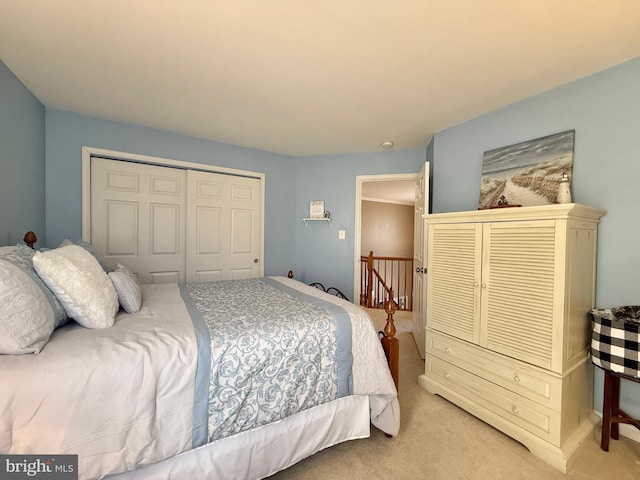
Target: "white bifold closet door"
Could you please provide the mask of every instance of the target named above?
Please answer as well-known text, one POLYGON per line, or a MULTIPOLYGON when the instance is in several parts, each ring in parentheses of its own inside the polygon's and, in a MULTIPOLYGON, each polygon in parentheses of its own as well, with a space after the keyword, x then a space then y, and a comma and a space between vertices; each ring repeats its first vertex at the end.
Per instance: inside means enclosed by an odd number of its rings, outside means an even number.
POLYGON ((93 157, 91 161, 91 243, 111 264, 122 263, 135 272, 142 283, 184 282, 256 277, 260 275, 260 229, 261 190, 260 179, 209 172, 189 170, 93 157))
POLYGON ((197 282, 228 279, 253 278, 259 276, 260 270, 259 245, 260 237, 260 179, 190 170, 187 173, 187 237, 186 260, 186 281, 197 282))

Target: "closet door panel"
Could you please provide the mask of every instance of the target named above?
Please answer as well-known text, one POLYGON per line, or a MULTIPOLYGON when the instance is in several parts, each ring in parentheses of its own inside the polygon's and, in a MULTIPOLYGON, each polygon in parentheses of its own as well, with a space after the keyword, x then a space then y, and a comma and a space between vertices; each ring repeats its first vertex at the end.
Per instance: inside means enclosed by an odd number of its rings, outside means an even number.
POLYGON ((106 256, 133 256, 137 255, 138 249, 138 236, 139 222, 138 203, 136 202, 107 201, 104 206, 106 213, 106 256))
POLYGON ((195 220, 195 243, 188 248, 189 251, 194 250, 196 257, 201 260, 195 264, 188 265, 188 281, 194 281, 199 282, 222 280, 222 269, 214 267, 216 263, 220 264, 220 259, 223 251, 221 233, 225 227, 222 225, 223 211, 222 207, 204 206, 196 206, 193 213, 195 220))
POLYGON ((230 184, 231 200, 234 202, 239 202, 253 205, 252 204, 257 200, 257 192, 255 188, 255 179, 249 179, 245 177, 237 177, 235 178, 230 178, 230 184))
POLYGON ((124 264, 137 274, 142 283, 201 281, 256 277, 262 273, 262 180, 258 178, 168 167, 95 157, 91 157, 91 228, 89 240, 114 268, 118 262, 124 264))
POLYGON ((222 230, 222 209, 218 208, 201 206, 196 208, 197 235, 195 248, 197 255, 220 255, 222 251, 220 233, 222 230))
POLYGON ((258 277, 260 272, 260 179, 189 170, 187 174, 188 181, 187 196, 188 202, 187 237, 188 241, 186 261, 187 281, 201 281, 258 277))
POLYGON ((184 282, 185 274, 186 171, 150 165, 93 157, 91 163, 91 243, 114 268, 117 263, 122 263, 138 275, 139 280, 144 283, 184 282))
POLYGON ((252 231, 254 223, 253 218, 254 214, 251 210, 237 209, 232 209, 231 214, 231 255, 242 255, 251 254, 252 248, 251 239, 255 236, 255 232, 252 231))
POLYGON ((152 204, 150 207, 150 215, 151 223, 150 228, 151 232, 150 239, 150 250, 153 255, 178 255, 181 249, 180 229, 182 213, 176 205, 162 205, 152 204))
POLYGON ((162 175, 150 175, 149 182, 150 182, 149 187, 150 193, 167 197, 181 197, 184 193, 184 187, 183 185, 184 181, 183 174, 176 178, 175 174, 176 172, 164 167, 157 167, 159 168, 163 168, 168 171, 162 175), (171 177, 168 173, 174 174, 171 177))

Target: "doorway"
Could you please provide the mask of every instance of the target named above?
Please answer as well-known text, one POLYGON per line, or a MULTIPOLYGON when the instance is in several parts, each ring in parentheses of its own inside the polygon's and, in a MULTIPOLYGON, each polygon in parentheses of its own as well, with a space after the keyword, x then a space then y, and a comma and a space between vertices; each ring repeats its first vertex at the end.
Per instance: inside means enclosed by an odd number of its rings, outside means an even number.
MULTIPOLYGON (((413 211, 415 203, 417 173, 393 174, 360 176, 356 177, 355 233, 354 238, 354 295, 360 305, 363 276, 362 269, 362 257, 370 254, 370 247, 363 251, 363 244, 377 246, 375 254, 397 257, 413 257, 413 232, 396 232, 391 228, 384 228, 386 222, 382 221, 370 228, 363 228, 363 218, 370 214, 370 210, 378 210, 383 215, 393 211, 402 212, 403 207, 411 210, 409 223, 413 222, 413 211), (376 235, 375 239, 367 238, 366 235, 376 235), (396 241, 400 235, 403 239, 396 241)), ((391 223, 397 226, 401 225, 403 221, 396 218, 391 223)), ((408 306, 408 301, 403 298, 404 304, 408 306)))
POLYGON ((420 172, 413 174, 401 174, 360 176, 356 177, 356 190, 354 252, 354 293, 359 305, 361 300, 362 272, 361 264, 362 253, 362 203, 368 191, 377 191, 380 198, 392 198, 392 191, 394 187, 398 188, 397 195, 403 195, 406 202, 413 200, 414 210, 413 254, 412 272, 413 276, 412 303, 412 332, 422 358, 424 359, 425 343, 426 285, 426 260, 425 255, 426 243, 424 214, 429 213, 430 196, 429 181, 430 173, 429 162, 425 162, 420 172))

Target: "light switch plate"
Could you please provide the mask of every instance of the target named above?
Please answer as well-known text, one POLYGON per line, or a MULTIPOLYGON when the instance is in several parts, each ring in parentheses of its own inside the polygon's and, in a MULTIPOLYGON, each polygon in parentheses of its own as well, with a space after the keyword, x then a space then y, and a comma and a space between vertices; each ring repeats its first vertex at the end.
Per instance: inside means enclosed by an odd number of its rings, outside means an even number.
POLYGON ((344 240, 345 238, 345 230, 342 229, 338 231, 338 237, 340 240, 344 240))

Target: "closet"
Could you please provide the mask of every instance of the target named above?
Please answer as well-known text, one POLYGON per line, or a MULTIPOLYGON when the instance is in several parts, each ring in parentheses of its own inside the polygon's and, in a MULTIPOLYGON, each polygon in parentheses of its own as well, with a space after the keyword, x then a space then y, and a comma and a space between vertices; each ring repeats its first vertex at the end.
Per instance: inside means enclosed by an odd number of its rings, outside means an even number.
POLYGON ((593 409, 593 372, 589 357, 590 325, 588 312, 595 304, 597 225, 605 212, 577 204, 508 208, 427 215, 425 219, 428 239, 427 245, 426 352, 425 373, 419 377, 419 384, 430 392, 444 397, 524 444, 534 453, 563 472, 580 444, 597 422, 593 409))
POLYGON ((122 263, 135 272, 142 283, 186 282, 256 277, 262 275, 262 184, 260 178, 93 157, 90 166, 90 242, 110 264, 122 263))

